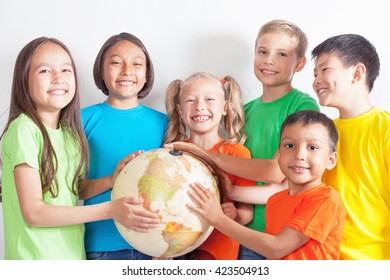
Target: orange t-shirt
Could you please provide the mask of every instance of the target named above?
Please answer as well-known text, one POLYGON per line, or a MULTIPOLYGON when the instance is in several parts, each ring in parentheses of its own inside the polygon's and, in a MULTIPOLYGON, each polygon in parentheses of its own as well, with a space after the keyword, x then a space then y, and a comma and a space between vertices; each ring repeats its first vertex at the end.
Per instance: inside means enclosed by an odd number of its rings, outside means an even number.
POLYGON ((284 227, 288 226, 301 232, 310 239, 306 244, 281 259, 302 260, 325 260, 327 259, 332 260, 339 259, 340 255, 340 247, 346 214, 339 193, 331 187, 322 184, 314 188, 294 195, 288 195, 288 189, 277 193, 270 197, 266 206, 266 225, 265 232, 276 236, 284 227))
MULTIPOLYGON (((216 229, 214 229, 210 236, 207 239, 198 249, 200 249, 209 253, 217 260, 237 260, 239 248, 240 243, 223 234, 216 229)), ((219 143, 209 150, 211 152, 215 152, 245 158, 251 158, 250 151, 243 145, 224 142, 221 137, 219 143)), ((245 186, 256 185, 256 182, 238 177, 228 173, 228 175, 233 185, 238 185, 245 186)), ((230 200, 225 200, 226 202, 230 200)))

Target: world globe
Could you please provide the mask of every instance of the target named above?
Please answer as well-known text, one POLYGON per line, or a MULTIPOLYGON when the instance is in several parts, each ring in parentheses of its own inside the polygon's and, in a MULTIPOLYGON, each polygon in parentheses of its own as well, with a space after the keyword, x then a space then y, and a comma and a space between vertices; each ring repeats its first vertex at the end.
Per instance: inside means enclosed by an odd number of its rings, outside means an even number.
POLYGON ((152 257, 165 258, 171 258, 183 255, 195 249, 203 243, 211 233, 213 228, 206 220, 196 213, 189 209, 187 205, 193 202, 189 195, 190 183, 199 182, 206 188, 210 188, 220 197, 218 186, 218 177, 209 158, 198 153, 189 152, 188 148, 182 147, 184 151, 161 148, 142 153, 128 163, 119 174, 114 184, 111 196, 112 200, 126 196, 143 198, 143 204, 135 207, 142 207, 157 214, 161 223, 155 228, 146 233, 140 232, 127 228, 115 221, 115 225, 122 236, 129 244, 137 250, 152 257))

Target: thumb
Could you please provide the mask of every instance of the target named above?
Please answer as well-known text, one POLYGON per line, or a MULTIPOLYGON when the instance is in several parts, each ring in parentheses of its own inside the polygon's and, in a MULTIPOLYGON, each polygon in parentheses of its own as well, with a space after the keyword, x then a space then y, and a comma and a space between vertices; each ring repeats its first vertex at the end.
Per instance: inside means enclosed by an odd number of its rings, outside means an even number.
POLYGON ((131 204, 141 204, 143 203, 143 199, 138 197, 125 197, 125 202, 131 204))

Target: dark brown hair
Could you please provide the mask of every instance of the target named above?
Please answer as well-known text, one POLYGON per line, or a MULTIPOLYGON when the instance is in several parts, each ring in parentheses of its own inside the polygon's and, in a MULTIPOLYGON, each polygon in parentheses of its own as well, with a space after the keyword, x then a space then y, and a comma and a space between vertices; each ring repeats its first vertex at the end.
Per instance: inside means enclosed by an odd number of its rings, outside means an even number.
POLYGON ((303 126, 306 126, 312 124, 318 123, 322 125, 327 129, 329 137, 329 147, 331 152, 335 152, 338 140, 338 134, 337 130, 333 121, 323 113, 312 110, 299 110, 292 114, 287 117, 282 124, 280 134, 280 140, 283 133, 286 128, 295 124, 301 122, 303 126))
POLYGON ((96 85, 105 95, 109 95, 108 89, 103 79, 104 65, 105 56, 108 50, 114 45, 118 42, 122 40, 127 40, 141 48, 144 53, 146 57, 146 78, 147 80, 143 88, 139 92, 137 98, 141 99, 147 96, 150 92, 153 86, 154 82, 154 68, 150 57, 145 47, 141 41, 137 37, 133 35, 128 33, 123 32, 119 34, 111 36, 103 45, 100 50, 95 60, 93 71, 94 80, 96 85))

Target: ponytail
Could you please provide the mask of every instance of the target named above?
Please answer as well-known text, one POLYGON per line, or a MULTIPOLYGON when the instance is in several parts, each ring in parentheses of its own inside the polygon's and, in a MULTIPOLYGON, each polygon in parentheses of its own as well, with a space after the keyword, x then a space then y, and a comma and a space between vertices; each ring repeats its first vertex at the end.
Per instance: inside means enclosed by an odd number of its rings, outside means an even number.
POLYGON ((238 83, 232 76, 227 76, 220 80, 224 85, 225 89, 227 104, 227 113, 223 120, 223 126, 227 134, 228 139, 226 141, 230 142, 243 144, 247 137, 245 130, 245 117, 243 107, 242 95, 240 87, 238 83))
POLYGON ((168 86, 166 94, 165 105, 169 122, 164 136, 164 143, 171 143, 177 141, 184 141, 188 139, 186 132, 186 128, 182 120, 178 110, 178 106, 180 102, 179 96, 180 94, 182 82, 181 80, 174 80, 168 86))

